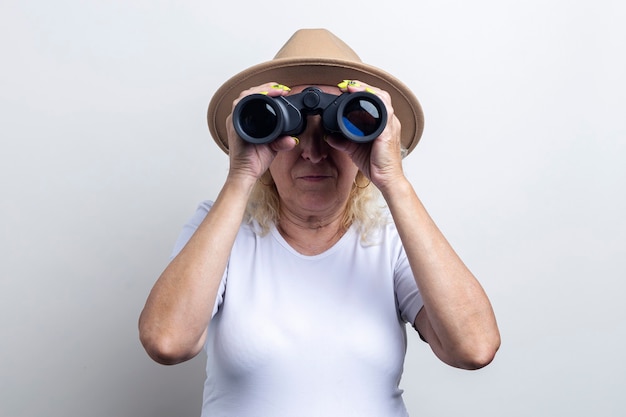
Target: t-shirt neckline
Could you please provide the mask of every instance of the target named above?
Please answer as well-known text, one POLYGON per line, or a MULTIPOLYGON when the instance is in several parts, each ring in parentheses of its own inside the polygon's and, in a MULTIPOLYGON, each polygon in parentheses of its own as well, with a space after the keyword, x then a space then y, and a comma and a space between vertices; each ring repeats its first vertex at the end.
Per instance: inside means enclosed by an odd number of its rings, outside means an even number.
POLYGON ((272 237, 283 247, 292 254, 300 258, 312 260, 321 259, 331 255, 341 249, 355 232, 355 228, 352 224, 348 229, 335 244, 325 251, 316 255, 306 255, 299 252, 289 244, 281 234, 275 224, 270 230, 272 237))

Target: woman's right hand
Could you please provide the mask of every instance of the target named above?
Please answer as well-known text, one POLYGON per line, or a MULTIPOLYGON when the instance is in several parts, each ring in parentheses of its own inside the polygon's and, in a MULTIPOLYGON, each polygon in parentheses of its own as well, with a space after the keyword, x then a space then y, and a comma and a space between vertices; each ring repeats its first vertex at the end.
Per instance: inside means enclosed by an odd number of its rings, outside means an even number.
MULTIPOLYGON (((274 158, 278 152, 292 150, 297 144, 297 140, 290 136, 283 136, 267 144, 252 144, 245 141, 239 137, 234 128, 231 112, 226 121, 228 134, 230 165, 229 172, 229 177, 240 177, 249 178, 255 181, 263 175, 269 167, 274 158)), ((262 93, 272 97, 287 95, 290 90, 289 88, 275 82, 270 82, 249 89, 242 92, 238 98, 233 102, 233 110, 240 100, 249 95, 257 93, 262 93)))

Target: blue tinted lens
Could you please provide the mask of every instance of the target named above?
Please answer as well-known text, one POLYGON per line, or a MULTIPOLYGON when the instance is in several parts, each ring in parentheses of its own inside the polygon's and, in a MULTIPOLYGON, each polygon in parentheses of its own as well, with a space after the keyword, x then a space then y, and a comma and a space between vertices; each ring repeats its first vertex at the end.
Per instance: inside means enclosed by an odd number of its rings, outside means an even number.
POLYGON ((381 116, 378 108, 370 101, 362 98, 360 99, 353 100, 343 109, 342 119, 347 130, 354 135, 363 137, 371 134, 379 128, 381 123, 381 116))

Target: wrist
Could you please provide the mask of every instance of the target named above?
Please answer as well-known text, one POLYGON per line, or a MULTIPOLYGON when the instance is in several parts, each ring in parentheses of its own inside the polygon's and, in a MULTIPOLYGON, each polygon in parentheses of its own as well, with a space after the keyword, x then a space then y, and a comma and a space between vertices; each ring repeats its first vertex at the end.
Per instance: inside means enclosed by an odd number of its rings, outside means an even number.
POLYGON ((243 173, 230 171, 228 174, 224 186, 225 188, 229 188, 238 189, 249 194, 253 188, 257 181, 257 179, 255 176, 243 173))
POLYGON ((392 180, 385 181, 383 184, 377 185, 381 193, 387 204, 391 205, 395 201, 403 202, 401 201, 413 192, 413 188, 407 178, 403 175, 399 175, 392 180))

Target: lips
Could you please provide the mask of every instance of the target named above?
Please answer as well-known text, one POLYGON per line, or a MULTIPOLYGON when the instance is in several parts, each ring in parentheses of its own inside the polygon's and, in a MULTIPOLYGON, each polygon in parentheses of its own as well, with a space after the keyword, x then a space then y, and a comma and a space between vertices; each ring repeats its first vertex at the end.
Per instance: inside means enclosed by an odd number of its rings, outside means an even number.
POLYGON ((304 175, 301 175, 296 178, 299 179, 309 181, 318 181, 331 178, 333 177, 331 175, 317 174, 308 174, 304 175))

